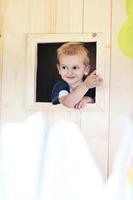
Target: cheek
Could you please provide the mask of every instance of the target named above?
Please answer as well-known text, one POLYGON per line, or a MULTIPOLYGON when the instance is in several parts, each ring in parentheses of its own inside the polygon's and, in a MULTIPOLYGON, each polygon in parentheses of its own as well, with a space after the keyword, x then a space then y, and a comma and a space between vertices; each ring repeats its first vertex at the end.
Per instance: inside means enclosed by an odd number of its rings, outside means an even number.
POLYGON ((59 64, 57 64, 58 73, 61 74, 61 70, 59 64))
POLYGON ((59 74, 62 76, 65 75, 65 71, 59 70, 59 74))
POLYGON ((58 69, 58 73, 61 74, 61 71, 59 67, 58 69))

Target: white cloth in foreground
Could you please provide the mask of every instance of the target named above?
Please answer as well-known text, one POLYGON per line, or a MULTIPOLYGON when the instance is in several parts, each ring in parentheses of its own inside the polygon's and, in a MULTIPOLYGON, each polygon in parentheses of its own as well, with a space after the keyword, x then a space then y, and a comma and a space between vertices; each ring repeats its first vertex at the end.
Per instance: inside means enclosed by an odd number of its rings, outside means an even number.
POLYGON ((123 129, 122 136, 123 134, 122 140, 120 144, 119 149, 116 156, 113 166, 113 169, 109 178, 104 188, 103 193, 103 200, 133 200, 133 117, 127 117, 124 124, 123 125, 123 129))
POLYGON ((65 121, 58 121, 56 125, 55 123, 50 129, 47 136, 47 145, 45 155, 44 166, 42 174, 43 176, 42 181, 42 185, 40 199, 43 200, 90 200, 99 199, 101 190, 103 186, 103 180, 91 155, 88 147, 83 136, 78 128, 74 123, 65 121))
POLYGON ((2 128, 2 132, 0 142, 0 196, 0 200, 40 200, 37 197, 38 193, 38 189, 40 181, 40 171, 42 159, 43 151, 42 149, 45 144, 46 124, 43 116, 40 112, 31 116, 24 122, 20 123, 16 123, 4 124, 2 128))
POLYGON ((71 122, 59 121, 48 130, 47 130, 43 116, 39 113, 38 113, 28 118, 24 123, 19 123, 5 124, 2 129, 0 159, 1 160, 0 167, 0 200, 87 200, 91 199, 92 200, 99 199, 99 193, 103 185, 103 181, 90 153, 87 145, 77 125, 71 122))

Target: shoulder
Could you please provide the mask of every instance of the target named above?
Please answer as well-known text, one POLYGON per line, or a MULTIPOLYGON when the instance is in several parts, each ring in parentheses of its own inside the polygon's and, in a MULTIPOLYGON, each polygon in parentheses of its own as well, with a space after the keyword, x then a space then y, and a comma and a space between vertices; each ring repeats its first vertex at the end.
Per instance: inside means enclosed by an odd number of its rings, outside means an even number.
POLYGON ((69 86, 65 81, 61 80, 57 82, 56 82, 54 86, 53 85, 53 90, 57 89, 59 90, 66 89, 64 90, 69 90, 69 86))
POLYGON ((65 81, 61 80, 56 83, 55 84, 53 87, 51 96, 51 100, 53 104, 59 104, 59 94, 61 91, 65 91, 70 92, 69 86, 65 81))

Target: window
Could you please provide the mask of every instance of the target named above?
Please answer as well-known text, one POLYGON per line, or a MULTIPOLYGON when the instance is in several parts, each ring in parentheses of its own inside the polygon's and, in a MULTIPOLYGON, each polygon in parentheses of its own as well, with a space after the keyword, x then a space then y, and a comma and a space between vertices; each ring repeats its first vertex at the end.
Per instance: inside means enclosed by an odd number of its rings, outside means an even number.
MULTIPOLYGON (((90 53, 90 65, 95 69, 96 69, 98 74, 104 79, 105 69, 104 71, 105 65, 105 50, 102 33, 87 33, 85 34, 29 34, 27 42, 27 82, 26 91, 27 89, 26 98, 26 103, 27 109, 44 109, 42 108, 49 109, 54 109, 51 100, 51 94, 52 88, 55 82, 61 78, 58 74, 56 64, 56 49, 61 45, 66 42, 83 42, 88 49, 90 53)), ((104 87, 96 88, 96 103, 87 106, 93 110, 97 110, 98 107, 103 110, 104 108, 104 87)), ((62 109, 66 109, 60 105, 58 105, 58 110, 60 106, 62 109)))
MULTIPOLYGON (((56 65, 57 61, 56 56, 56 50, 64 43, 38 43, 37 46, 37 66, 36 85, 36 102, 51 102, 51 92, 54 84, 59 80, 60 80, 60 76, 58 73, 56 65)), ((90 58, 90 65, 91 65, 93 70, 96 69, 96 42, 89 42, 84 44, 84 46, 89 50, 90 58)))

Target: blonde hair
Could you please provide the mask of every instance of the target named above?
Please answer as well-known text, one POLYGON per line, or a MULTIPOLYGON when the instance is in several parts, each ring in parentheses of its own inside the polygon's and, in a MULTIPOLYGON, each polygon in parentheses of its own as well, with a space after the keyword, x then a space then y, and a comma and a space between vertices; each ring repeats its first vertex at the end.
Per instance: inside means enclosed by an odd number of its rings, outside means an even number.
POLYGON ((68 42, 66 43, 65 43, 57 49, 57 59, 58 63, 60 62, 60 58, 63 56, 68 55, 66 56, 79 55, 83 58, 83 64, 84 62, 85 66, 88 66, 89 64, 90 59, 89 58, 89 52, 87 48, 82 44, 84 43, 78 42, 68 42))

